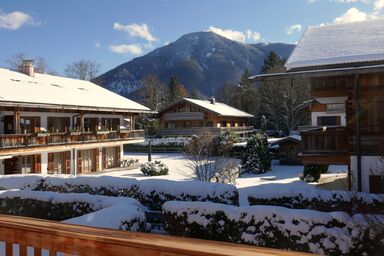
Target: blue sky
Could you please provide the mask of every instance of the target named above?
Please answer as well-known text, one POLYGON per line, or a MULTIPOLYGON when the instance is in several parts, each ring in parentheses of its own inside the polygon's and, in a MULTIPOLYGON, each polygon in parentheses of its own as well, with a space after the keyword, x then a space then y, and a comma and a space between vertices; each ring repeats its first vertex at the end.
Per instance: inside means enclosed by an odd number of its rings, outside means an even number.
POLYGON ((342 22, 349 22, 381 17, 384 12, 384 0, 108 0, 0 0, 0 67, 7 66, 5 60, 15 54, 22 52, 31 57, 39 56, 45 58, 51 69, 62 75, 66 65, 82 58, 94 60, 101 64, 103 73, 116 66, 175 40, 186 33, 210 30, 243 43, 274 42, 294 43, 299 40, 306 27, 342 22))

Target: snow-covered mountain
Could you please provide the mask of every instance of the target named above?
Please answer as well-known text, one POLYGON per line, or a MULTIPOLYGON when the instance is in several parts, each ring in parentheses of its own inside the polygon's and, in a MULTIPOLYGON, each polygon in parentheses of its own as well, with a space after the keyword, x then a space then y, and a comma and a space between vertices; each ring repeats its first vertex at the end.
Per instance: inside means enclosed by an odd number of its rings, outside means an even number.
POLYGON ((174 42, 162 47, 158 48, 147 54, 127 62, 101 75, 92 81, 124 96, 128 96, 141 87, 141 80, 145 75, 152 74, 157 75, 160 80, 165 83, 169 82, 171 76, 176 76, 178 80, 191 92, 195 89, 208 96, 215 95, 220 87, 226 82, 237 82, 242 73, 247 69, 253 74, 259 73, 260 68, 266 55, 272 50, 279 54, 282 58, 287 58, 294 48, 292 44, 273 43, 267 44, 262 43, 254 44, 245 44, 230 40, 212 32, 197 32, 184 35, 174 42))

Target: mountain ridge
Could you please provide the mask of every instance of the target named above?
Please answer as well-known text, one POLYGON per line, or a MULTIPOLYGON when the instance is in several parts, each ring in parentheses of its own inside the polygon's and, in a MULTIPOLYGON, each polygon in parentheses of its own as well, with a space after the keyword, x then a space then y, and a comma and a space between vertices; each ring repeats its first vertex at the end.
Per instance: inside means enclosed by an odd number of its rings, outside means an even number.
POLYGON ((274 51, 282 57, 287 58, 294 48, 294 45, 281 43, 267 43, 245 44, 228 39, 212 32, 193 32, 182 36, 178 39, 170 44, 160 47, 142 56, 135 58, 112 69, 92 80, 94 82, 106 88, 126 97, 131 95, 142 86, 141 79, 149 74, 156 75, 160 81, 167 84, 171 76, 176 76, 179 82, 185 86, 189 92, 196 90, 207 96, 215 95, 223 84, 227 82, 236 83, 246 68, 253 74, 259 73, 260 68, 265 58, 270 51, 274 51))

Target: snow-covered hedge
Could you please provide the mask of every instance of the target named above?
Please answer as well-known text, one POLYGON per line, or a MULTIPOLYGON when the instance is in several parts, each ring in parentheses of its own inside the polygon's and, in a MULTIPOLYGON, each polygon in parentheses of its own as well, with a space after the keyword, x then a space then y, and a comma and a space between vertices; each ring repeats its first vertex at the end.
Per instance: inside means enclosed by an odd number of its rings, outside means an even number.
POLYGON ((356 192, 336 190, 326 190, 315 188, 308 188, 308 189, 288 187, 280 184, 270 184, 266 187, 261 185, 254 188, 248 196, 249 205, 266 205, 281 206, 289 208, 302 209, 309 209, 328 212, 335 211, 343 211, 352 214, 358 213, 373 214, 384 214, 384 195, 380 194, 372 194, 360 192, 356 192))
POLYGON ((0 191, 0 213, 60 221, 74 224, 134 231, 145 231, 147 227, 145 212, 145 208, 137 201, 131 198, 122 198, 101 196, 86 194, 69 193, 65 194, 53 192, 48 192, 24 190, 9 190, 5 191, 0 191))
MULTIPOLYGON (((346 212, 322 212, 310 210, 299 210, 273 206, 260 206, 240 207, 204 202, 173 202, 163 204, 163 210, 166 232, 173 235, 240 243, 251 244, 262 246, 332 255, 361 255, 372 252, 379 241, 379 234, 371 227, 379 220, 375 218, 368 219, 362 215, 349 216, 346 212)), ((381 223, 384 223, 384 216, 379 216, 381 223)))
MULTIPOLYGON (((156 138, 150 139, 151 141, 151 145, 154 146, 183 146, 187 143, 189 142, 190 138, 186 137, 167 137, 165 138, 156 138)), ((147 139, 143 142, 134 144, 135 145, 144 146, 148 146, 149 144, 149 139, 147 139)))
POLYGON ((17 188, 30 188, 34 190, 45 191, 50 191, 66 193, 87 193, 97 195, 103 195, 119 197, 132 197, 136 199, 151 210, 161 210, 162 204, 167 201, 173 200, 184 201, 207 201, 225 204, 239 205, 239 199, 238 192, 235 186, 227 184, 223 184, 195 181, 174 181, 158 179, 137 180, 132 178, 103 176, 49 176, 29 179, 30 176, 20 176, 16 177, 4 176, 0 180, 0 187, 4 187, 8 189, 17 188))

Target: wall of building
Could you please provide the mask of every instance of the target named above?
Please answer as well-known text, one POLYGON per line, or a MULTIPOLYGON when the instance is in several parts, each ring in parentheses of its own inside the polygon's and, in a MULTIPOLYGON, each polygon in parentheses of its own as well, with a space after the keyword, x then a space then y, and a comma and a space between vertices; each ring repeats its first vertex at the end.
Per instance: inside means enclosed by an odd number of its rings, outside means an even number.
MULTIPOLYGON (((362 177, 362 192, 366 192, 369 193, 370 191, 369 180, 369 176, 372 175, 384 175, 384 162, 380 160, 380 156, 362 156, 361 159, 361 164, 362 168, 361 173, 362 177)), ((355 155, 350 157, 351 165, 351 174, 352 188, 353 192, 358 190, 357 171, 357 158, 355 155)))
MULTIPOLYGON (((45 112, 31 112, 21 111, 19 116, 40 116, 41 127, 48 129, 48 117, 70 117, 70 126, 73 127, 73 117, 79 115, 76 113, 67 113, 45 112)), ((103 118, 119 118, 120 120, 120 124, 123 124, 123 115, 111 114, 85 114, 84 117, 87 118, 87 117, 92 118, 99 118, 99 122, 103 118)), ((4 134, 4 128, 3 117, 6 115, 14 115, 14 112, 10 111, 0 111, 0 134, 4 134)))
POLYGON ((4 173, 4 161, 0 159, 0 175, 3 175, 4 173))

